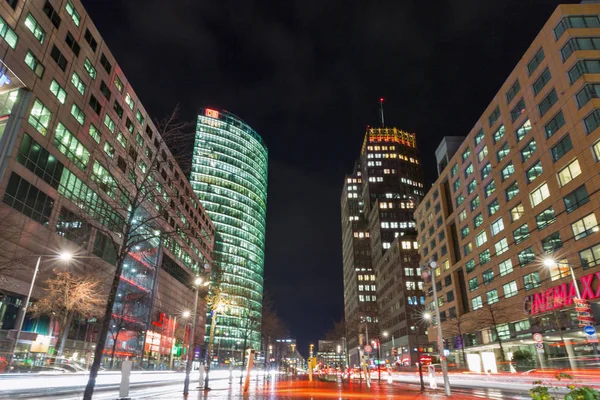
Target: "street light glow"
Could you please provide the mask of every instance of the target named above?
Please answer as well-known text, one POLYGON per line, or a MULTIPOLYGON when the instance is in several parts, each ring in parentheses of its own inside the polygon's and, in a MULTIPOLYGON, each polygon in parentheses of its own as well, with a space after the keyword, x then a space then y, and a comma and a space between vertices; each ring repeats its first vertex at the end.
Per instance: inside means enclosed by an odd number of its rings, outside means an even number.
POLYGON ((544 266, 548 267, 552 267, 556 266, 556 261, 553 259, 549 257, 545 258, 544 258, 543 262, 544 266))
POLYGON ((200 286, 203 282, 202 278, 199 278, 199 277, 195 279, 194 284, 196 286, 200 286))
POLYGON ((431 320, 432 317, 430 313, 429 312, 425 312, 423 315, 423 319, 427 320, 427 321, 431 320))
POLYGON ((58 258, 63 261, 68 261, 72 259, 73 258, 73 254, 69 252, 63 252, 58 255, 58 258))
POLYGON ((383 334, 383 336, 387 338, 389 336, 389 332, 387 331, 385 331, 381 334, 383 334))
POLYGON ((183 318, 188 318, 190 315, 191 314, 190 311, 184 311, 182 314, 183 318))

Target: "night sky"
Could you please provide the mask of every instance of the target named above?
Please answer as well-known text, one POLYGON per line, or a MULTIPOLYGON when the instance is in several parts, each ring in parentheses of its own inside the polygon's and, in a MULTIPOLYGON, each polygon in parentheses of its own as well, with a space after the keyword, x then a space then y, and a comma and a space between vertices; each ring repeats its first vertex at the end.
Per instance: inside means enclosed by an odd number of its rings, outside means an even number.
POLYGON ((434 151, 443 136, 466 135, 558 4, 578 1, 532 0, 483 1, 479 0, 393 0, 389 1, 307 0, 236 1, 222 0, 82 0, 85 6, 148 112, 157 120, 171 112, 179 103, 181 120, 193 122, 200 107, 225 109, 241 117, 263 137, 270 151, 265 286, 275 301, 278 312, 299 342, 299 350, 306 354, 309 341, 317 341, 332 324, 343 316, 343 295, 340 216, 340 196, 344 178, 358 158, 366 126, 378 124, 378 98, 384 96, 386 124, 416 133, 426 175, 427 187, 436 179, 434 151))

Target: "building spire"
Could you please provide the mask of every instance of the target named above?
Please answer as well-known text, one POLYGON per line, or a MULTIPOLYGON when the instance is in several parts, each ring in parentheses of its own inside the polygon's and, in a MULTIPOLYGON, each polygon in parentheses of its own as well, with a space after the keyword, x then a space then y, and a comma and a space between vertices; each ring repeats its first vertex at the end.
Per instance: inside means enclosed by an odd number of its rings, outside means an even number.
POLYGON ((385 126, 384 117, 384 113, 383 106, 384 98, 380 98, 380 117, 381 127, 384 128, 385 126))

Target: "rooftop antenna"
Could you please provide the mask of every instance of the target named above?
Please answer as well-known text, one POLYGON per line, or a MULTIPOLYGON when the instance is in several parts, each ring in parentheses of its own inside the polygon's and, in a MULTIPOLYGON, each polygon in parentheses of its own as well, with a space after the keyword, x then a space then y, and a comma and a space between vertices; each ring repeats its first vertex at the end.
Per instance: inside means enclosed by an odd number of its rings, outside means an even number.
POLYGON ((383 106, 384 98, 380 98, 380 109, 381 127, 384 128, 385 126, 384 117, 384 113, 383 106))

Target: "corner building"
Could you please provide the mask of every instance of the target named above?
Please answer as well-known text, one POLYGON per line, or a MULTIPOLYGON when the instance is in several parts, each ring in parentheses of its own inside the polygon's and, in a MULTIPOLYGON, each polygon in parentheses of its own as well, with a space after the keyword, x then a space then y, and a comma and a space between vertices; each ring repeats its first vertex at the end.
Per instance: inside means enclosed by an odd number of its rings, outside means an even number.
MULTIPOLYGON (((122 199, 128 196, 126 183, 145 174, 152 159, 165 163, 165 169, 148 180, 156 183, 152 203, 134 211, 150 216, 169 215, 170 229, 181 228, 190 234, 163 241, 154 238, 130 252, 123 269, 113 319, 120 311, 128 322, 114 340, 110 333, 106 352, 114 346, 116 359, 131 358, 149 368, 169 368, 170 354, 176 349, 173 365, 177 366, 184 356, 189 334, 175 328, 176 317, 193 307, 195 294, 190 285, 205 263, 211 264, 214 227, 135 92, 79 0, 28 1, 15 0, 0 3, 0 191, 2 261, 17 253, 24 268, 0 282, 0 358, 10 349, 9 330, 16 329, 32 277, 36 256, 51 254, 65 248, 86 255, 86 261, 69 265, 70 272, 92 274, 110 282, 115 263, 114 249, 104 231, 94 228, 89 221, 104 225, 117 236, 127 215, 122 199)), ((26 333, 17 345, 18 358, 31 348, 33 337, 42 344, 32 357, 36 366, 44 362, 45 354, 55 348, 57 328, 70 329, 64 355, 71 362, 89 362, 100 325, 89 318, 75 318, 70 326, 63 327, 52 317, 32 318, 27 314, 23 328, 26 333)), ((52 276, 53 261, 44 256, 32 296, 33 303, 43 295, 43 281, 52 276)), ((203 326, 203 312, 198 322, 203 326)))
MULTIPOLYGON (((448 163, 416 211, 421 259, 437 258, 439 266, 435 278, 438 292, 442 326, 451 360, 477 371, 507 368, 505 364, 496 364, 495 359, 509 361, 516 350, 528 350, 539 365, 558 367, 577 367, 576 357, 593 356, 593 347, 587 344, 573 306, 576 293, 569 266, 573 268, 583 299, 590 301, 597 322, 600 299, 600 240, 598 223, 600 178, 598 174, 600 152, 600 4, 559 5, 448 163), (533 338, 534 333, 544 334, 542 344, 536 348, 533 338), (545 265, 546 258, 556 261, 545 265)), ((433 299, 428 286, 427 308, 433 309, 433 299)), ((429 329, 430 340, 437 340, 435 329, 429 329)))
POLYGON ((351 364, 358 364, 359 356, 358 347, 373 340, 382 345, 382 356, 391 356, 393 344, 398 348, 398 362, 409 361, 416 341, 410 337, 422 336, 420 343, 425 343, 424 328, 413 322, 413 308, 424 302, 423 287, 417 272, 418 262, 416 235, 416 224, 413 218, 414 207, 423 196, 423 175, 416 145, 416 135, 394 128, 367 128, 359 160, 352 175, 347 176, 342 194, 342 222, 345 314, 348 349, 351 364))
MULTIPOLYGON (((243 121, 229 112, 206 109, 198 116, 191 177, 192 187, 216 226, 214 261, 220 286, 234 305, 223 315, 218 317, 215 329, 215 348, 241 353, 244 340, 247 336, 248 345, 256 349, 260 348, 260 325, 262 309, 268 163, 268 150, 261 137, 243 121), (256 321, 252 326, 249 319, 256 321)), ((207 333, 211 327, 208 320, 207 333)))

